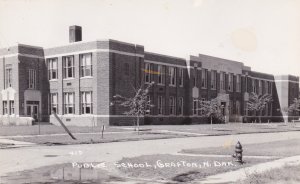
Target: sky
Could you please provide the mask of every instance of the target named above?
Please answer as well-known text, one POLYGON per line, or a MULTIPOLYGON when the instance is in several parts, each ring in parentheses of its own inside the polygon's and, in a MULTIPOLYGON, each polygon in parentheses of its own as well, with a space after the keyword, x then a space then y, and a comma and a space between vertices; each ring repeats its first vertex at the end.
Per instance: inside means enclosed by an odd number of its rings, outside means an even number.
POLYGON ((113 39, 136 44, 144 45, 146 51, 185 58, 192 55, 204 54, 242 62, 256 71, 278 75, 289 74, 300 76, 300 0, 84 0, 0 0, 0 48, 14 45, 20 43, 45 47, 52 47, 68 44, 68 26, 73 25, 81 25, 83 30, 83 41, 87 41, 99 39, 113 39))

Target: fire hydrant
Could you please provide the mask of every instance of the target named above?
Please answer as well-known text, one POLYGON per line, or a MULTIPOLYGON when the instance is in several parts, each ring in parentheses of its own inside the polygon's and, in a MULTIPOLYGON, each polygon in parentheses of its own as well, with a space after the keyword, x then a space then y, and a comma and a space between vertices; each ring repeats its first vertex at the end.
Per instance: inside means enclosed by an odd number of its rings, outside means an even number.
POLYGON ((243 150, 242 147, 241 143, 238 141, 235 147, 235 154, 234 154, 231 156, 237 159, 234 161, 241 163, 239 164, 243 164, 242 155, 243 150))

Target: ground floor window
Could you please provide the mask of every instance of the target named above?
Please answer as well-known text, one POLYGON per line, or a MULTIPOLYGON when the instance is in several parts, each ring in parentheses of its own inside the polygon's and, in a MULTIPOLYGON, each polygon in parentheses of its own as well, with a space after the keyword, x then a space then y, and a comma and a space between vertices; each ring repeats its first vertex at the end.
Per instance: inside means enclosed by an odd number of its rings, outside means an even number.
POLYGON ((15 114, 15 108, 14 101, 9 101, 10 105, 10 114, 15 114))
POLYGON ((170 114, 171 115, 175 115, 176 113, 175 112, 176 106, 175 99, 172 95, 169 99, 169 103, 170 111, 169 110, 170 114))
POLYGON ((75 110, 74 103, 74 93, 70 92, 66 93, 64 93, 64 114, 74 114, 75 110))
POLYGON ((8 114, 8 106, 7 101, 3 101, 3 114, 6 115, 8 114))
POLYGON ((183 115, 183 98, 181 97, 179 98, 178 109, 178 113, 179 115, 183 115))
POLYGON ((198 99, 194 98, 193 101, 193 115, 197 115, 198 105, 198 99))
POLYGON ((236 115, 240 115, 240 102, 238 101, 236 101, 236 115))
POLYGON ((145 97, 147 98, 146 101, 147 99, 145 112, 146 115, 150 115, 151 113, 151 106, 150 108, 151 102, 151 98, 149 95, 145 97))
POLYGON ((164 97, 162 96, 158 96, 158 114, 161 115, 165 112, 163 112, 164 102, 164 97))
POLYGON ((52 112, 58 113, 58 94, 56 93, 51 93, 50 95, 51 101, 50 108, 51 112, 50 112, 52 115, 52 112))
POLYGON ((84 114, 91 114, 93 113, 92 102, 92 92, 90 91, 88 92, 81 92, 81 113, 84 114))

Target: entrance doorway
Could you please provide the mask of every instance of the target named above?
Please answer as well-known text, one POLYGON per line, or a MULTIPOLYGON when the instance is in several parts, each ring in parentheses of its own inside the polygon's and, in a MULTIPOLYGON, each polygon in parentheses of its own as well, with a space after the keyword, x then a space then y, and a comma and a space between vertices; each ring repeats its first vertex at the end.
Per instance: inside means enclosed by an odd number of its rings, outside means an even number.
POLYGON ((29 116, 33 118, 35 122, 38 121, 39 115, 39 102, 37 101, 27 101, 26 108, 27 112, 27 116, 29 116))

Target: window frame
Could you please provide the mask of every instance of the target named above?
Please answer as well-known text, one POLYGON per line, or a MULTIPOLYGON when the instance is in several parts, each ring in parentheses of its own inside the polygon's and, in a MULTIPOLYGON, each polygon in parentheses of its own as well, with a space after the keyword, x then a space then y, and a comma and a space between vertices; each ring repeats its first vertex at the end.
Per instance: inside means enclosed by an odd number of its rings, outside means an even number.
POLYGON ((203 89, 207 89, 208 74, 208 70, 203 68, 201 71, 201 86, 203 89))
POLYGON ((58 58, 49 58, 48 60, 47 58, 48 74, 48 80, 57 80, 58 78, 58 58), (53 74, 55 74, 55 78, 54 79, 53 74), (54 63, 56 63, 56 67, 53 66, 55 66, 54 63))
POLYGON ((34 69, 28 69, 28 89, 36 89, 36 81, 37 83, 36 78, 36 70, 34 69))
POLYGON ((82 114, 89 114, 93 114, 93 96, 92 91, 81 91, 80 101, 81 113, 82 114), (87 98, 88 93, 90 96, 90 102, 88 102, 88 96, 87 98), (87 110, 89 108, 90 108, 90 112, 88 113, 87 110))
POLYGON ((169 85, 170 86, 176 86, 176 67, 169 66, 168 69, 170 78, 169 85))
POLYGON ((70 55, 68 56, 63 56, 63 79, 71 79, 75 78, 75 68, 74 55, 70 55), (72 58, 71 63, 71 64, 69 67, 67 60, 67 58, 72 58), (71 72, 72 76, 69 76, 70 73, 68 72, 71 72))
POLYGON ((73 92, 65 92, 63 95, 63 103, 64 111, 63 109, 64 113, 62 113, 67 115, 70 114, 75 114, 75 93, 73 92), (70 103, 70 95, 72 95, 72 96, 73 100, 72 98, 73 103, 70 103), (72 113, 70 113, 70 108, 72 109, 72 113), (66 97, 67 95, 67 99, 66 97), (67 102, 69 103, 66 103, 67 102))
POLYGON ((176 115, 176 98, 174 96, 170 96, 169 99, 169 115, 176 115))
MULTIPOLYGON (((81 78, 86 77, 92 77, 93 75, 93 66, 92 53, 83 53, 85 54, 81 54, 79 55, 80 61, 80 76, 81 78), (89 56, 90 58, 90 64, 87 64, 87 61, 86 56, 89 56), (86 74, 87 72, 88 70, 90 74, 88 75, 86 74)), ((73 79, 75 77, 74 75, 73 79)))
POLYGON ((50 114, 52 114, 54 107, 56 109, 55 112, 56 113, 58 113, 58 93, 50 93, 50 114), (56 104, 53 99, 54 95, 56 98, 56 104))

